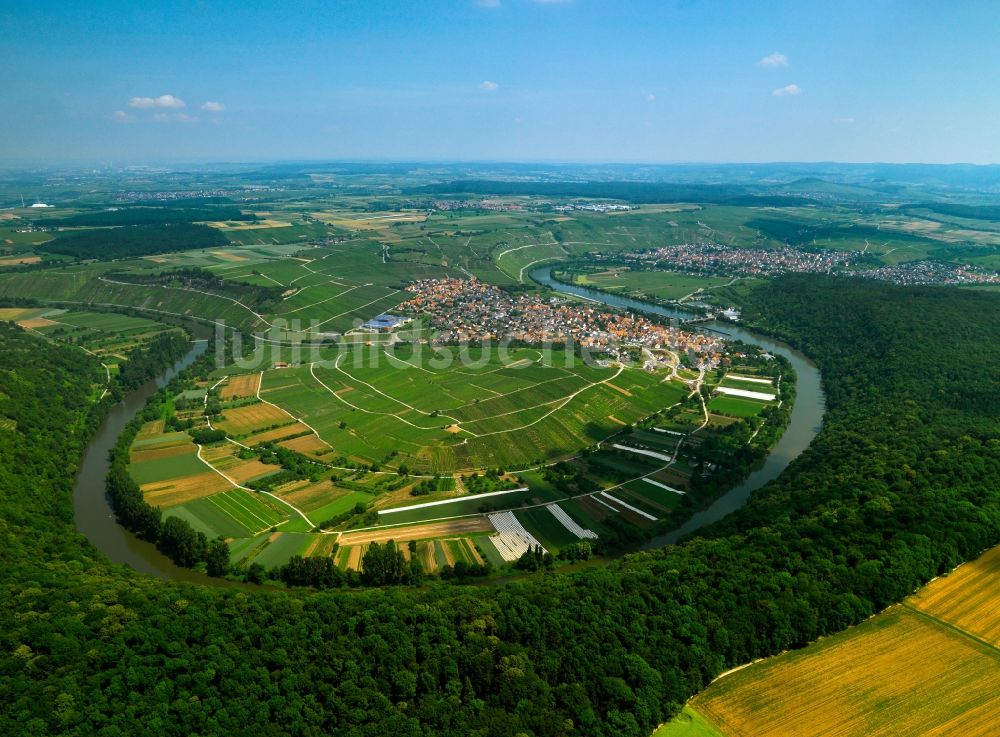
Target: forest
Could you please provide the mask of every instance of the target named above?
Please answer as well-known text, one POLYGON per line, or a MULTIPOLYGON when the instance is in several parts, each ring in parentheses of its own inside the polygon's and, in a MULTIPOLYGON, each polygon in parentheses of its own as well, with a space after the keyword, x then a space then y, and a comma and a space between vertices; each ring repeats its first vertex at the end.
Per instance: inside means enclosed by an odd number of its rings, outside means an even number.
POLYGON ((116 260, 198 248, 218 247, 228 245, 228 240, 220 231, 205 225, 186 223, 177 224, 131 225, 115 228, 60 232, 53 240, 40 245, 38 249, 46 252, 69 256, 77 259, 116 260))
MULTIPOLYGON (((119 735, 154 732, 164 735, 493 735, 645 737, 721 670, 803 644, 861 620, 1000 540, 1000 328, 990 317, 1000 313, 1000 295, 984 291, 919 288, 801 275, 787 276, 750 290, 743 305, 745 318, 802 349, 820 365, 829 404, 824 426, 814 442, 778 479, 757 492, 746 507, 681 544, 570 573, 539 571, 505 583, 481 585, 473 579, 349 590, 197 586, 144 577, 109 563, 72 529, 72 474, 96 415, 87 401, 100 366, 78 350, 42 342, 12 326, 0 325, 0 453, 7 460, 0 468, 0 729, 10 735, 119 735)), ((397 560, 379 560, 383 581, 406 580, 397 560)))
POLYGON ((129 207, 91 212, 85 212, 58 219, 38 221, 38 225, 49 227, 84 227, 189 224, 193 222, 212 221, 256 221, 256 215, 244 213, 237 207, 154 207, 129 207))
POLYGON ((725 185, 655 182, 614 181, 546 182, 527 182, 469 179, 421 186, 405 190, 411 194, 466 194, 508 196, 529 196, 607 199, 617 199, 639 204, 653 203, 694 202, 754 207, 809 205, 810 199, 794 196, 756 194, 753 190, 737 185, 725 185))

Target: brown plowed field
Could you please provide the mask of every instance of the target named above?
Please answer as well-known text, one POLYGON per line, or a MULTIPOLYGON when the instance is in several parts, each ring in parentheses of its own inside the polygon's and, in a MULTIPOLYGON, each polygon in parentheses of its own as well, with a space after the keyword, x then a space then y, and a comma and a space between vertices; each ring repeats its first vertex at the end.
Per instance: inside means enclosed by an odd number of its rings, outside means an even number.
MULTIPOLYGON (((320 450, 329 450, 330 446, 314 434, 311 433, 294 439, 283 441, 279 444, 287 448, 303 454, 314 455, 314 452, 320 450)), ((303 429, 307 429, 303 425, 303 429)))
POLYGON ((146 502, 153 506, 164 507, 171 507, 205 497, 221 491, 229 490, 233 488, 225 479, 212 471, 171 480, 167 482, 154 482, 141 486, 146 502))

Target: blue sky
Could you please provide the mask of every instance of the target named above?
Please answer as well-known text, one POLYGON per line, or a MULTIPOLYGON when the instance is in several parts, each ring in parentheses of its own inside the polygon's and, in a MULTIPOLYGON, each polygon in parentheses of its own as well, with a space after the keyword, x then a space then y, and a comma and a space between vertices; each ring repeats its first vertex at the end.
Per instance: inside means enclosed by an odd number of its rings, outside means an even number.
POLYGON ((344 158, 357 159, 659 162, 846 161, 1000 162, 1000 2, 809 2, 533 0, 425 0, 410 2, 101 2, 4 1, 0 7, 0 56, 4 81, 0 114, 0 161, 174 162, 344 158))

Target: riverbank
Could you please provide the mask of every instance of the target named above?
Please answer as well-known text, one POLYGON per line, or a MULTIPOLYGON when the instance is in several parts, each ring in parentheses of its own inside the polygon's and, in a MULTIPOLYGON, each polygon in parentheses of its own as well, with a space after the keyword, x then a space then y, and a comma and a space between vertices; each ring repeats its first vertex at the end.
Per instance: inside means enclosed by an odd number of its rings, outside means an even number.
MULTIPOLYGON (((714 321, 698 325, 700 329, 708 329, 734 340, 757 346, 773 354, 782 356, 791 363, 796 375, 796 396, 789 424, 761 467, 755 470, 741 483, 721 496, 704 509, 695 513, 677 529, 651 539, 641 549, 648 550, 674 543, 704 526, 717 521, 745 505, 752 493, 780 475, 788 465, 806 449, 821 429, 826 402, 818 367, 804 354, 782 341, 756 333, 733 324, 714 321)), ((550 266, 537 269, 529 274, 534 281, 553 290, 603 303, 616 308, 632 310, 682 320, 692 317, 691 313, 605 292, 565 283, 552 278, 550 266)))
POLYGON ((106 493, 106 479, 110 465, 110 453, 117 443, 120 434, 128 424, 144 407, 148 399, 194 362, 208 348, 208 340, 196 340, 186 354, 158 376, 125 396, 121 402, 110 408, 88 443, 75 478, 73 497, 74 522, 77 530, 114 563, 126 565, 138 572, 173 580, 220 585, 227 585, 226 581, 190 569, 179 567, 147 541, 142 540, 118 523, 106 493))

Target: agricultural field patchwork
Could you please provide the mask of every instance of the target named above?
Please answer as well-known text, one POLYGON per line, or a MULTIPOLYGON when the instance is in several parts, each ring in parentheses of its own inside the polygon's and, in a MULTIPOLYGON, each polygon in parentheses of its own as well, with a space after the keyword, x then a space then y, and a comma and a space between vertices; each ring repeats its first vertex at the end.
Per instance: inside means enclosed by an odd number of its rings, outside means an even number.
POLYGON ((395 451, 398 455, 394 461, 429 474, 495 466, 523 468, 556 459, 605 439, 626 424, 676 402, 685 392, 683 385, 643 370, 590 366, 557 352, 548 361, 535 349, 517 349, 504 356, 497 350, 471 357, 474 362, 442 361, 428 350, 421 355, 407 346, 380 354, 361 349, 341 355, 336 359, 293 368, 265 371, 260 395, 316 428, 321 438, 345 456, 367 462, 381 462, 395 451))

